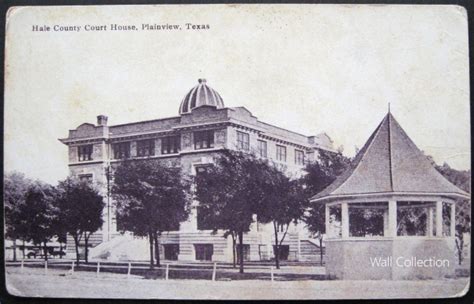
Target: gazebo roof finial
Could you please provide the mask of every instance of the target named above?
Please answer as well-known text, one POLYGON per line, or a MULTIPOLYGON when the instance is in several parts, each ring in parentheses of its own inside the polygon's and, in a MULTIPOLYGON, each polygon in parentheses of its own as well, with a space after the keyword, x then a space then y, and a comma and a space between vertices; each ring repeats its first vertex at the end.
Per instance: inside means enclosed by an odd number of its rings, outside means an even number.
POLYGON ((338 197, 351 196, 362 196, 370 194, 395 193, 440 194, 457 197, 469 198, 469 194, 460 189, 450 182, 435 169, 424 154, 420 151, 398 123, 389 111, 382 121, 359 152, 347 170, 340 175, 333 183, 312 198, 313 201, 322 200, 338 197))

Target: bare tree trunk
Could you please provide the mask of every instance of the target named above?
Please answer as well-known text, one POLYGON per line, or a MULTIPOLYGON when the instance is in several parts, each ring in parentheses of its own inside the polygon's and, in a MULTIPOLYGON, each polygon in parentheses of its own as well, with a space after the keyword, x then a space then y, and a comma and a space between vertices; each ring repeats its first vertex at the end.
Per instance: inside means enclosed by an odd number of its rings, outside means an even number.
POLYGON ((80 261, 79 254, 79 245, 80 239, 78 235, 76 234, 77 235, 72 235, 73 238, 75 243, 76 260, 77 265, 79 265, 80 261))
POLYGON ((278 229, 277 225, 275 221, 273 221, 274 230, 275 242, 275 250, 274 250, 276 269, 280 269, 279 258, 279 250, 278 233, 278 229))
POLYGON ((463 255, 462 257, 463 249, 463 238, 458 236, 455 240, 456 245, 458 253, 458 264, 461 265, 462 263, 463 255))
POLYGON ((43 249, 44 247, 44 257, 45 261, 48 261, 48 259, 47 244, 45 240, 43 243, 44 245, 43 249))
POLYGON ((152 232, 149 232, 149 236, 148 234, 149 240, 150 257, 150 269, 154 269, 154 263, 153 246, 153 236, 152 232))
POLYGON ((88 236, 87 232, 84 232, 85 244, 85 263, 88 263, 88 241, 90 236, 90 232, 88 236))
POLYGON ((62 242, 58 242, 60 243, 60 249, 59 254, 61 260, 62 258, 63 244, 62 242))
POLYGON ((16 262, 17 260, 16 250, 17 248, 16 243, 16 239, 13 239, 13 261, 16 262))
POLYGON ((322 240, 323 242, 322 237, 323 239, 322 233, 319 238, 320 250, 320 262, 322 267, 323 265, 323 249, 322 240))
POLYGON ((233 268, 236 268, 236 237, 234 232, 231 233, 232 239, 232 244, 233 260, 233 268))
POLYGON ((156 261, 156 265, 159 266, 160 266, 160 253, 159 249, 158 234, 159 233, 155 232, 153 234, 154 242, 154 246, 156 261))
POLYGON ((238 232, 239 242, 240 246, 239 251, 240 257, 239 255, 240 264, 239 273, 244 273, 244 268, 243 245, 243 232, 241 231, 238 232))

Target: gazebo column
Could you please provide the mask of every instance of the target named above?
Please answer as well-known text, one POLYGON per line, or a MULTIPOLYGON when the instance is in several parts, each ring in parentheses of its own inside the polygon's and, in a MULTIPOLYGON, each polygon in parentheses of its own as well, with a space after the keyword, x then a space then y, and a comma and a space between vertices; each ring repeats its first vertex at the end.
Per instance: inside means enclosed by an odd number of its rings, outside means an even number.
POLYGON ((436 236, 438 237, 442 237, 443 219, 442 211, 443 203, 442 201, 437 201, 436 204, 436 236))
POLYGON ((392 200, 388 202, 389 211, 388 209, 388 231, 387 236, 392 237, 396 237, 397 235, 397 201, 392 200))
POLYGON ((341 205, 341 218, 342 238, 348 238, 349 236, 349 219, 348 204, 347 202, 343 202, 341 205))
POLYGON ((383 234, 384 236, 388 236, 389 233, 388 228, 389 227, 388 224, 389 219, 388 210, 384 209, 383 212, 383 234))
POLYGON ((456 225, 455 218, 456 213, 455 212, 455 202, 451 203, 451 218, 450 225, 451 223, 450 231, 450 235, 451 237, 455 237, 455 229, 456 225))
POLYGON ((427 227, 428 233, 426 234, 430 237, 433 237, 433 208, 429 206, 428 211, 427 227))
POLYGON ((332 237, 330 229, 330 224, 329 220, 330 216, 329 208, 330 208, 328 204, 325 204, 325 228, 326 234, 328 237, 332 237))

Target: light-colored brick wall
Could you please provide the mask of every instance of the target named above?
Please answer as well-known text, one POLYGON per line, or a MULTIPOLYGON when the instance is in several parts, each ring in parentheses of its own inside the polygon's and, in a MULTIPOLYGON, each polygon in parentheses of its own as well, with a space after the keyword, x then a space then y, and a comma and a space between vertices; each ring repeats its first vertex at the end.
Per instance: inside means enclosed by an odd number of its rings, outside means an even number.
MULTIPOLYGON (((235 108, 216 109, 209 107, 201 107, 193 110, 191 114, 163 119, 106 127, 97 127, 85 123, 70 133, 70 139, 86 137, 101 136, 105 139, 109 137, 128 136, 157 132, 152 137, 155 141, 155 155, 153 159, 171 165, 180 165, 184 173, 190 175, 194 174, 194 165, 213 163, 215 157, 220 152, 205 150, 194 150, 193 133, 198 130, 213 129, 215 148, 237 149, 237 130, 249 134, 250 151, 258 155, 258 140, 263 138, 267 143, 267 158, 286 170, 291 177, 303 168, 295 164, 295 146, 287 144, 281 144, 271 139, 264 138, 256 132, 262 132, 267 136, 272 136, 310 148, 309 139, 302 135, 270 125, 259 122, 256 117, 243 107, 235 108), (181 135, 181 150, 179 155, 173 156, 161 156, 161 135, 163 131, 181 135), (286 162, 276 162, 276 144, 286 146, 287 152, 286 162), (232 122, 234 125, 220 126, 211 126, 204 128, 174 130, 179 126, 201 125, 232 122), (238 129, 234 124, 242 124, 238 129)), ((197 228, 196 209, 198 202, 193 202, 193 208, 189 219, 181 224, 179 234, 181 238, 167 239, 171 242, 178 241, 183 244, 181 256, 186 259, 193 258, 193 243, 212 243, 216 244, 214 259, 219 260, 229 260, 233 254, 229 246, 229 239, 225 240, 222 236, 211 236, 209 231, 199 231, 197 228)), ((69 144, 69 154, 70 170, 72 175, 93 174, 94 183, 100 186, 102 193, 106 195, 106 186, 105 167, 107 162, 113 158, 112 144, 93 143, 93 162, 78 162, 77 144, 69 144)), ((260 245, 270 248, 273 241, 270 237, 265 239, 273 233, 271 224, 259 224, 259 231, 255 222, 250 232, 245 236, 245 243, 251 245, 251 259, 257 259, 260 245)), ((296 252, 295 237, 290 237, 284 242, 290 244, 290 255, 295 256, 296 252)), ((136 139, 126 139, 131 143, 130 150, 132 158, 136 156, 136 139)), ((108 234, 106 221, 100 233, 104 235, 108 234)), ((292 227, 289 233, 297 232, 299 227, 292 227)), ((116 234, 115 227, 111 227, 110 234, 116 234)), ((120 161, 112 160, 112 166, 116 166, 120 161)), ((107 220, 108 215, 104 209, 104 219, 107 220)), ((111 214, 116 211, 112 207, 111 214)), ((120 142, 120 137, 114 139, 120 142)))

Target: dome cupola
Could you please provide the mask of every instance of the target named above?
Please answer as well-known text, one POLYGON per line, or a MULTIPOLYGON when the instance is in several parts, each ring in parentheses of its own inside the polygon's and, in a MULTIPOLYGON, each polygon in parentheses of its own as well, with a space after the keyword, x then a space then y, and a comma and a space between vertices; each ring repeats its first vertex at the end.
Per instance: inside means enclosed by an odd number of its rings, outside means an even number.
POLYGON ((208 86, 205 79, 198 79, 198 84, 189 91, 181 102, 179 110, 179 114, 190 113, 194 109, 198 107, 205 106, 212 106, 218 109, 224 108, 223 98, 213 89, 208 86))

